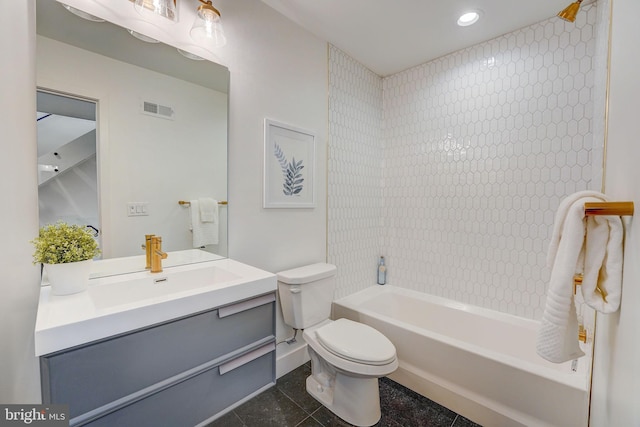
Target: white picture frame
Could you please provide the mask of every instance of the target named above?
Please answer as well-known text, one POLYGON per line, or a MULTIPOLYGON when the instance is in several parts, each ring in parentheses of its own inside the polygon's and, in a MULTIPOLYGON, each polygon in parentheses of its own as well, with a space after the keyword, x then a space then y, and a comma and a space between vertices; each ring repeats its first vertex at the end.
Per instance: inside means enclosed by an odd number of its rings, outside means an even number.
POLYGON ((316 204, 315 197, 315 160, 316 138, 313 132, 295 127, 269 119, 265 119, 264 124, 264 179, 263 208, 314 208, 316 204))

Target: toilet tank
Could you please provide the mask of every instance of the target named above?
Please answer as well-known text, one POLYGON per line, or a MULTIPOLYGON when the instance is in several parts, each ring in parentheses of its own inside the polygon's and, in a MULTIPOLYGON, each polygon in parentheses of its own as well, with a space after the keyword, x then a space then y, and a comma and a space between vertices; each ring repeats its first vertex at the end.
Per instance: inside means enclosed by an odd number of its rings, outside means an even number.
POLYGON ((279 296, 285 323, 296 329, 304 329, 328 319, 330 315, 336 281, 336 266, 331 264, 318 263, 277 273, 279 296))

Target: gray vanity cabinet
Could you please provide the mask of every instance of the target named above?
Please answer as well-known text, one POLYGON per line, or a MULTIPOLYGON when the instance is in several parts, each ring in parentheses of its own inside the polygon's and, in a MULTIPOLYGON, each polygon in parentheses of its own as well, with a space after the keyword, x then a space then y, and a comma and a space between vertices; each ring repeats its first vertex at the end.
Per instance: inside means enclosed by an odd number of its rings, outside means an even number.
POLYGON ((195 425, 206 420, 256 391, 275 382, 275 295, 271 293, 237 303, 217 308, 40 357, 43 403, 69 404, 71 425, 110 426, 142 426, 149 425, 184 426, 195 425))

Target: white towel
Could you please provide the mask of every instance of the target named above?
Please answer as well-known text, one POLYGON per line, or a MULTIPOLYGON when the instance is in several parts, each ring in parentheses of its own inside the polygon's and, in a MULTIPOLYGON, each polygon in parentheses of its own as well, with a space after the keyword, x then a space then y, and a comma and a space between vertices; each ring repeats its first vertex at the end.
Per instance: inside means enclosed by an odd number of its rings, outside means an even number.
POLYGON ((561 202, 556 215, 547 261, 552 268, 545 309, 542 318, 536 346, 538 355, 552 362, 561 363, 584 355, 578 344, 578 323, 573 295, 573 278, 576 273, 584 273, 582 289, 585 300, 593 307, 607 305, 607 311, 619 307, 622 250, 622 224, 619 217, 584 217, 584 202, 606 201, 606 197, 601 193, 586 191, 571 195, 561 202), (606 304, 595 290, 599 280, 600 287, 609 293, 606 304))
POLYGON ((211 198, 199 198, 200 222, 211 222, 218 223, 218 201, 211 198))
POLYGON ((590 197, 599 199, 595 201, 606 201, 607 199, 602 193, 593 191, 582 191, 573 194, 563 199, 558 208, 554 220, 554 228, 552 232, 551 240, 549 246, 547 256, 547 266, 552 268, 554 264, 564 224, 569 208, 577 201, 583 198, 590 197))
POLYGON ((218 222, 204 222, 201 220, 199 200, 191 200, 190 203, 191 227, 193 243, 193 248, 199 248, 205 246, 205 245, 218 244, 219 238, 219 230, 218 222))
POLYGON ((618 310, 621 300, 622 284, 623 250, 623 236, 624 232, 621 218, 617 216, 598 216, 587 217, 587 229, 583 278, 581 289, 585 303, 594 309, 605 314, 609 314, 618 310))

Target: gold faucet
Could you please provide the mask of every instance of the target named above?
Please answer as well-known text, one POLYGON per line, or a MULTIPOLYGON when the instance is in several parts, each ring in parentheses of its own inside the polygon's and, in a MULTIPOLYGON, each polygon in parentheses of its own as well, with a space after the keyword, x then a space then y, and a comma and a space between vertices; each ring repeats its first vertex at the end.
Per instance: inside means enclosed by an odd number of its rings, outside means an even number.
POLYGON ((162 259, 166 259, 168 255, 162 251, 162 238, 159 236, 151 236, 151 252, 150 273, 157 273, 162 272, 162 259))
POLYGON ((145 269, 150 269, 151 267, 151 247, 152 245, 151 240, 154 235, 152 234, 149 234, 145 235, 145 244, 141 245, 142 249, 145 249, 146 253, 146 262, 145 269))

